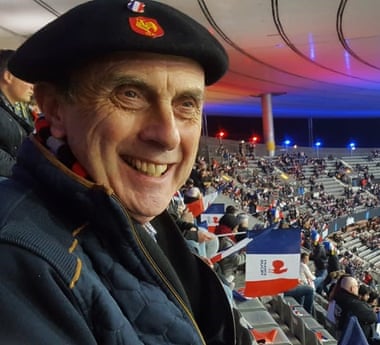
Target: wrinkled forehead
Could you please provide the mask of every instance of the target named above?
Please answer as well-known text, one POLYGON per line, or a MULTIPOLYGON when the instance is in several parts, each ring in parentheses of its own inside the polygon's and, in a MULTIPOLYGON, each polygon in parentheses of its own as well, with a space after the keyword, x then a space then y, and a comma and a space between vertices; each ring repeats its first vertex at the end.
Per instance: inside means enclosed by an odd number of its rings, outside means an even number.
POLYGON ((66 84, 70 85, 70 89, 74 89, 75 85, 84 84, 95 84, 94 87, 101 88, 107 86, 111 87, 126 84, 134 85, 143 88, 158 88, 167 89, 171 88, 183 90, 187 89, 199 97, 203 97, 205 86, 205 74, 203 68, 197 61, 184 57, 151 53, 129 52, 113 53, 95 60, 72 71, 66 84))

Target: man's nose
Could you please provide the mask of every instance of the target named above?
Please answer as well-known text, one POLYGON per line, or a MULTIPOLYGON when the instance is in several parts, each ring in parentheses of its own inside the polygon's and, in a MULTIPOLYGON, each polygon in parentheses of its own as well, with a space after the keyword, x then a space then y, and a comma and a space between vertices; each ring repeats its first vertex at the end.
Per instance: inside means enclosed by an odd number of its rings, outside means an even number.
POLYGON ((148 140, 153 141, 167 150, 171 150, 175 148, 180 142, 180 135, 176 118, 171 107, 172 106, 161 106, 156 110, 154 114, 150 115, 146 125, 142 133, 142 140, 148 140))

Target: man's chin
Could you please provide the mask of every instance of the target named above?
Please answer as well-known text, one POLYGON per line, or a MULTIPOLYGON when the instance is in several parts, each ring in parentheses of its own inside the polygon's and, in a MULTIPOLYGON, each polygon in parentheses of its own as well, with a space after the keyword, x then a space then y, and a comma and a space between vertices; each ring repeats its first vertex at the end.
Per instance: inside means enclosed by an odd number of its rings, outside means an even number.
POLYGON ((160 214, 165 210, 167 206, 163 207, 147 207, 147 205, 143 206, 145 207, 140 208, 137 212, 129 211, 130 215, 137 221, 142 224, 143 224, 150 221, 160 214))

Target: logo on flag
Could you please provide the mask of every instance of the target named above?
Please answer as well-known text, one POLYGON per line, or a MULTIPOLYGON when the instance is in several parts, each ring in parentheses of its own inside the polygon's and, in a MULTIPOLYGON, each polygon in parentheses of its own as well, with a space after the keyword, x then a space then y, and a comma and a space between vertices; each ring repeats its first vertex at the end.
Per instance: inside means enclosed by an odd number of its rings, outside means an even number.
POLYGON ((252 241, 247 245, 246 268, 245 296, 255 297, 273 295, 292 289, 298 285, 300 264, 301 234, 301 230, 293 228, 287 229, 268 228, 263 230, 252 231, 248 233, 252 241))
POLYGON ((282 260, 276 260, 272 261, 272 270, 271 268, 270 272, 276 274, 280 274, 286 272, 287 272, 288 269, 284 267, 285 265, 284 261, 282 260))

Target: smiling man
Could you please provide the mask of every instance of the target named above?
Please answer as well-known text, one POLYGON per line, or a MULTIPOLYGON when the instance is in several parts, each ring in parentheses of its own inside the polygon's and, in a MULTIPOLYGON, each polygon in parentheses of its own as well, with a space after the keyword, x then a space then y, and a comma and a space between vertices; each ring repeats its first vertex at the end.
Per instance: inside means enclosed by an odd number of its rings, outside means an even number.
POLYGON ((205 88, 220 79, 227 69, 227 56, 223 48, 207 30, 186 15, 166 5, 152 1, 96 0, 81 5, 64 14, 28 39, 16 52, 8 67, 18 77, 35 84, 35 97, 44 116, 36 122, 36 132, 25 141, 20 151, 12 178, 0 184, 0 287, 0 342, 6 344, 79 344, 83 345, 140 344, 205 344, 214 345, 251 344, 250 334, 239 322, 239 315, 231 308, 217 275, 200 258, 190 253, 182 236, 166 209, 173 195, 188 178, 196 156, 200 134, 205 88))

